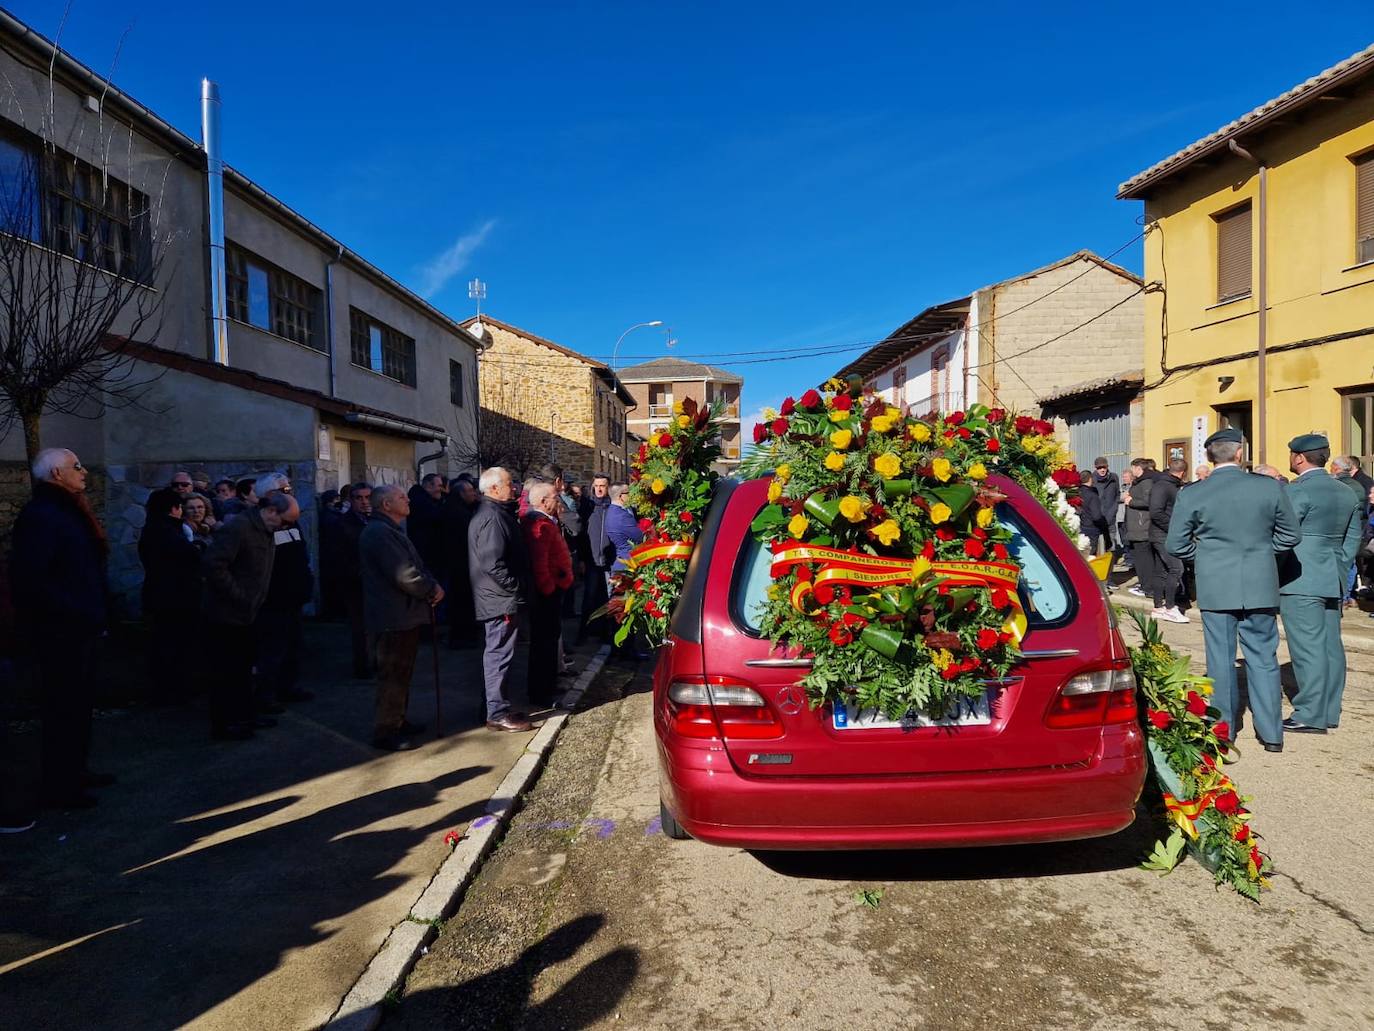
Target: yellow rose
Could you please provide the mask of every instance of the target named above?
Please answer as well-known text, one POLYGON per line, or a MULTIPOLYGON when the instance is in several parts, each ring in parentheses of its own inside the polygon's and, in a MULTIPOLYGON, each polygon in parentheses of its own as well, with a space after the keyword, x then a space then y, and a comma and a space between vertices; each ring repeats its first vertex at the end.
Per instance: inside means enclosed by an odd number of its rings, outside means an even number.
POLYGON ((792 517, 788 524, 788 532, 795 538, 799 538, 805 533, 809 526, 809 521, 803 514, 797 514, 792 517))
POLYGON ((843 423, 850 419, 851 413, 847 411, 839 410, 834 410, 829 413, 829 419, 834 423, 843 423))
POLYGON ((783 489, 783 483, 774 477, 768 488, 767 495, 769 503, 776 503, 781 496, 783 489))
POLYGON ((866 505, 863 500, 858 497, 850 495, 843 498, 839 504, 839 513, 851 522, 860 522, 864 517, 866 505))
POLYGON ((976 522, 979 527, 986 528, 990 526, 994 518, 994 512, 992 508, 988 507, 983 507, 978 510, 976 517, 976 522))
POLYGON ((844 456, 837 452, 833 451, 828 454, 824 460, 824 464, 826 468, 832 471, 839 471, 843 468, 844 462, 844 456))
POLYGON ((822 389, 833 392, 837 392, 845 388, 846 384, 837 377, 833 377, 824 384, 822 389))
POLYGON ((984 480, 988 476, 988 472, 985 466, 980 462, 975 462, 967 469, 967 475, 970 479, 977 480, 984 480))
POLYGON ((929 441, 931 434, 929 426, 924 423, 918 422, 910 428, 910 436, 917 442, 923 443, 929 441))
POLYGON ((952 516, 952 510, 948 505, 942 502, 938 502, 931 506, 929 513, 932 521, 937 525, 948 521, 952 516))
POLYGON ((890 406, 886 408, 885 413, 889 418, 896 419, 900 417, 901 413, 899 409, 890 406))
POLYGON ((918 556, 913 560, 911 570, 911 581, 913 584, 918 583, 928 575, 932 568, 932 563, 923 556, 918 556))
POLYGON ((893 453, 884 453, 876 458, 874 462, 874 468, 880 475, 886 479, 894 478, 901 473, 901 460, 893 453))
POLYGON ((886 414, 874 416, 870 424, 873 432, 880 433, 887 433, 892 430, 894 423, 894 418, 886 414))
POLYGON ((791 470, 789 465, 785 463, 778 466, 775 472, 775 478, 785 482, 790 478, 791 470))
POLYGON ((932 461, 932 471, 936 478, 942 482, 946 482, 950 479, 952 472, 951 464, 948 459, 942 458, 937 458, 932 461))
POLYGON ((1026 435, 1022 437, 1020 442, 1023 449, 1032 454, 1038 453, 1040 449, 1043 438, 1031 435, 1026 435))
POLYGON ((666 488, 665 482, 660 478, 655 478, 651 484, 651 491, 655 494, 661 494, 665 492, 666 488))
POLYGON ((674 414, 683 414, 683 404, 681 401, 677 401, 673 404, 672 409, 674 414))
POLYGON ((692 418, 684 414, 679 416, 677 420, 678 426, 682 428, 689 428, 692 424, 692 418))
POLYGON ((886 545, 890 545, 896 541, 901 535, 900 527, 893 519, 888 519, 874 527, 874 532, 882 544, 886 545))
POLYGON ((847 429, 839 429, 831 433, 829 438, 832 445, 837 451, 842 451, 848 448, 853 438, 853 432, 847 429))
POLYGON ((764 421, 771 422, 779 417, 779 412, 775 409, 771 407, 765 407, 763 410, 764 421))

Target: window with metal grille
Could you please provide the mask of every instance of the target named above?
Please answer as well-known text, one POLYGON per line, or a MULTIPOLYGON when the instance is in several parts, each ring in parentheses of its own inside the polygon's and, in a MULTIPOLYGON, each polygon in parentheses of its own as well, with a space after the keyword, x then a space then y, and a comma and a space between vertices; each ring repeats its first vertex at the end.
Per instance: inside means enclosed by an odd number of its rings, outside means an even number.
POLYGON ((320 351, 328 348, 319 330, 322 293, 313 286, 231 242, 226 242, 226 309, 228 317, 267 331, 320 351))
POLYGON ((416 347, 415 340, 376 320, 356 308, 350 308, 351 360, 353 364, 378 373, 410 387, 416 386, 416 347))
POLYGON ((1356 260, 1360 263, 1374 261, 1374 151, 1355 159, 1356 193, 1356 260))
POLYGON ((450 396, 451 404, 457 407, 463 407, 463 367, 458 361, 450 359, 449 364, 450 396))
POLYGON ((1250 295, 1252 277, 1251 204, 1247 202, 1215 217, 1217 233, 1217 303, 1250 295))

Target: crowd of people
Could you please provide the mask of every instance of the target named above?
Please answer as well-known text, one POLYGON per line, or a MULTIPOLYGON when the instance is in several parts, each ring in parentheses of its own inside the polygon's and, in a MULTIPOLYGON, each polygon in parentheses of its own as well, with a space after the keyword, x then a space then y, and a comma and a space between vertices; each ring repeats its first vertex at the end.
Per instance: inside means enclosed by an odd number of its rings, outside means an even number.
MULTIPOLYGON (((500 466, 450 479, 432 473, 411 487, 360 482, 318 495, 320 562, 313 564, 293 483, 281 472, 211 484, 203 473, 176 472, 166 486, 149 491, 137 550, 144 569, 141 597, 151 667, 152 701, 170 703, 183 697, 172 671, 196 668, 204 654, 214 655, 209 684, 210 733, 217 740, 240 741, 273 726, 286 705, 314 698, 301 684, 304 612, 314 601, 318 571, 322 615, 348 621, 354 676, 377 678, 372 744, 384 751, 410 750, 425 726, 407 720, 409 689, 423 636, 447 634, 449 648, 481 648, 487 729, 504 732, 529 731, 531 713, 561 706, 561 678, 575 673, 562 640, 567 619, 578 616, 577 641, 609 638, 609 620, 593 617, 607 600, 611 572, 622 567, 643 534, 628 505, 628 487, 596 475, 585 492, 552 463, 520 483, 500 466), (528 671, 523 686, 511 683, 520 626, 528 636, 528 671)), ((18 627, 33 647, 41 702, 43 803, 60 808, 85 808, 97 803, 90 791, 114 780, 88 769, 97 647, 109 624, 106 533, 86 500, 86 469, 70 449, 46 449, 32 463, 33 496, 14 525, 12 569, 18 627)))

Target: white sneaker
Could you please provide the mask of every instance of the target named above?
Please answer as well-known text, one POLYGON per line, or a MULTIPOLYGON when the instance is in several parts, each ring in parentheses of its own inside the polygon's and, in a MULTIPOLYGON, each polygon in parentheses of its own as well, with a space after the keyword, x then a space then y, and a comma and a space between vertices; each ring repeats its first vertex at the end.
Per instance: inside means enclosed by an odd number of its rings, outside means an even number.
POLYGON ((1138 586, 1133 586, 1129 589, 1129 593, 1141 597, 1145 597, 1149 596, 1138 586))
POLYGON ((1190 618, 1182 613, 1176 606, 1159 610, 1161 619, 1162 618, 1175 623, 1191 623, 1190 618))

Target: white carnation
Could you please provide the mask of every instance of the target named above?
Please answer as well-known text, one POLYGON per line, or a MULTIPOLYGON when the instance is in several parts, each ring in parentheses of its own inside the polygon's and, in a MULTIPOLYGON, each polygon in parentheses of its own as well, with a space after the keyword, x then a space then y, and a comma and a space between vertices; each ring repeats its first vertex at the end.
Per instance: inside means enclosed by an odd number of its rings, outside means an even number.
POLYGON ((1077 538, 1077 547, 1082 551, 1086 551, 1090 544, 1089 538, 1085 535, 1080 533, 1077 538))

